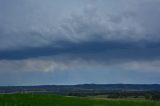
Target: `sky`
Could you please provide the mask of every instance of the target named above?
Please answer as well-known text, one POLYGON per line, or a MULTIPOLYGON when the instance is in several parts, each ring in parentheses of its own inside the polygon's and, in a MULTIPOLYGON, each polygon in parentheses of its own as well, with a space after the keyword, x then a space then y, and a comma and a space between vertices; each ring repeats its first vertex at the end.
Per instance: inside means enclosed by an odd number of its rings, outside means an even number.
POLYGON ((119 83, 128 84, 160 84, 160 5, 160 0, 0 0, 0 86, 21 85, 54 85, 94 83, 97 84, 115 84, 119 83))

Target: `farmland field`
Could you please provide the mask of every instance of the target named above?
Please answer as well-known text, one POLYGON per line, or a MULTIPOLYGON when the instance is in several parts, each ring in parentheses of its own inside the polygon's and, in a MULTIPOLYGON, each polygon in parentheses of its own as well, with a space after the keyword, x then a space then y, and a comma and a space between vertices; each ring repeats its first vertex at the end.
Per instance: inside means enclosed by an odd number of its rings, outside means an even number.
POLYGON ((140 100, 132 99, 105 99, 107 100, 100 99, 86 98, 74 97, 60 96, 49 94, 0 94, 0 106, 160 106, 160 102, 158 101, 154 101, 139 99, 140 100))

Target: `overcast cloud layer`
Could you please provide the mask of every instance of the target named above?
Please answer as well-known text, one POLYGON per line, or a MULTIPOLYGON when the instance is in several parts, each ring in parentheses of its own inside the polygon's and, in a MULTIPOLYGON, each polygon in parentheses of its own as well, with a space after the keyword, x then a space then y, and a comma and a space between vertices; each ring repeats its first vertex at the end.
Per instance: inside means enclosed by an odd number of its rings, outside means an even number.
POLYGON ((160 0, 90 0, 44 0, 0 0, 0 85, 19 85, 42 84, 67 84, 90 83, 160 83, 160 29, 159 21, 160 17, 160 0), (134 79, 136 75, 137 79, 134 79))

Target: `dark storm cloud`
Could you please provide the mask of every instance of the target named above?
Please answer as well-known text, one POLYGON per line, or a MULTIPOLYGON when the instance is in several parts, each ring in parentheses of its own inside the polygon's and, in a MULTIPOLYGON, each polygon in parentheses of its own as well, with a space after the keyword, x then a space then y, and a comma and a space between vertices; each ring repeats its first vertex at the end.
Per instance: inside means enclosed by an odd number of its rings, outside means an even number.
POLYGON ((58 47, 46 46, 48 47, 30 48, 22 50, 16 50, 0 51, 0 60, 17 60, 34 58, 50 56, 56 57, 57 56, 66 56, 66 58, 70 60, 73 59, 80 58, 87 61, 88 60, 103 61, 108 61, 114 59, 134 60, 138 60, 155 59, 160 57, 160 44, 158 43, 150 43, 152 44, 146 43, 142 43, 142 42, 139 44, 132 43, 114 42, 107 42, 103 41, 99 42, 91 41, 93 42, 74 43, 61 42, 57 43, 62 45, 58 45, 58 47))
POLYGON ((141 60, 154 59, 159 58, 160 50, 160 45, 158 42, 160 41, 159 32, 158 28, 160 28, 155 22, 157 22, 159 15, 153 16, 159 13, 159 11, 156 3, 154 2, 150 3, 153 5, 149 5, 150 2, 139 2, 137 8, 133 10, 129 10, 116 15, 108 14, 104 11, 100 11, 95 5, 90 5, 82 11, 84 12, 80 14, 74 14, 69 18, 65 19, 56 26, 50 27, 33 27, 24 29, 20 29, 16 27, 14 29, 10 29, 0 28, 1 37, 0 54, 0 60, 14 60, 25 59, 36 58, 44 56, 53 56, 54 58, 57 56, 65 56, 68 60, 72 59, 81 58, 85 60, 93 60, 106 61, 114 59, 131 60, 135 60, 139 59, 141 60), (149 13, 143 12, 150 9, 149 13), (149 27, 149 23, 153 23, 151 27, 149 27), (140 7, 141 5, 145 5, 144 8, 140 7), (157 13, 153 13, 154 10, 157 13), (141 19, 144 18, 144 20, 141 19))

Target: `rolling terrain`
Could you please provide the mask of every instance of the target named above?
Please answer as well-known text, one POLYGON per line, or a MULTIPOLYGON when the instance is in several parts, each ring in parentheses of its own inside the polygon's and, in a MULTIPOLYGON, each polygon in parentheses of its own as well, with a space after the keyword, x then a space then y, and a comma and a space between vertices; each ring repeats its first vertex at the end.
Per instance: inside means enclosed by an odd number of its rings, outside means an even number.
POLYGON ((87 98, 64 96, 60 96, 49 94, 0 94, 0 106, 160 106, 160 102, 156 101, 145 100, 141 99, 108 99, 104 100, 104 99, 87 98))

